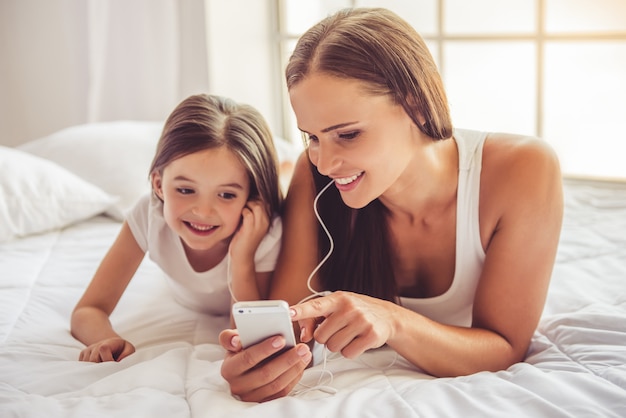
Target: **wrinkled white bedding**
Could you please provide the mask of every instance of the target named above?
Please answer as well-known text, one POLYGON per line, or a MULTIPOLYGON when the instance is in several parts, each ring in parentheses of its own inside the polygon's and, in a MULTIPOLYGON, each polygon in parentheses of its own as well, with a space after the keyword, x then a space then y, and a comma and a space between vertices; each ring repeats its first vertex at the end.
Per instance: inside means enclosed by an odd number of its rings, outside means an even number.
MULTIPOLYGON (((111 317, 116 329, 135 344, 138 352, 118 363, 79 363, 77 359, 82 346, 68 334, 70 313, 121 225, 105 217, 97 217, 59 231, 0 244, 0 417, 78 417, 93 416, 122 417, 348 417, 466 417, 475 416, 626 417, 626 184, 568 180, 566 184, 566 213, 563 232, 546 308, 526 361, 499 373, 484 372, 465 377, 436 379, 418 372, 387 348, 367 353, 356 361, 331 355, 326 366, 335 375, 331 386, 339 391, 333 396, 318 390, 261 404, 239 402, 232 398, 219 373, 224 351, 216 344, 217 332, 228 324, 228 318, 203 316, 177 305, 169 295, 159 269, 146 259, 111 317)), ((304 382, 316 384, 322 364, 306 371, 304 382)))

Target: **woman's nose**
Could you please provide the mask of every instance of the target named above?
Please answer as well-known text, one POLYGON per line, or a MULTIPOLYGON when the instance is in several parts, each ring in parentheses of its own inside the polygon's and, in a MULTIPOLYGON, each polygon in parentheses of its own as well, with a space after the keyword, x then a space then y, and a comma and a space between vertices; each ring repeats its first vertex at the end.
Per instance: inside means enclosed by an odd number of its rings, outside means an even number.
POLYGON ((312 162, 317 168, 320 174, 328 176, 333 173, 334 169, 339 165, 340 159, 336 147, 329 141, 320 141, 316 144, 309 147, 309 155, 312 162))

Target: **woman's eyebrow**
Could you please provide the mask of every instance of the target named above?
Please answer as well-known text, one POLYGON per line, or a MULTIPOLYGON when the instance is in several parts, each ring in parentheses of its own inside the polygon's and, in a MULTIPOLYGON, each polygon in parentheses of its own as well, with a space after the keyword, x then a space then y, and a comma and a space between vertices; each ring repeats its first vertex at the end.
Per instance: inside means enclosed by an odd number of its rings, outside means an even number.
POLYGON ((345 122, 347 123, 343 123, 331 126, 321 130, 322 133, 326 133, 330 131, 348 126, 357 123, 355 122, 345 122))
MULTIPOLYGON (((327 133, 333 130, 338 129, 357 123, 356 121, 352 121, 354 122, 349 122, 337 124, 323 129, 322 128, 321 133, 327 133)), ((301 132, 309 134, 309 132, 299 128, 301 132)))

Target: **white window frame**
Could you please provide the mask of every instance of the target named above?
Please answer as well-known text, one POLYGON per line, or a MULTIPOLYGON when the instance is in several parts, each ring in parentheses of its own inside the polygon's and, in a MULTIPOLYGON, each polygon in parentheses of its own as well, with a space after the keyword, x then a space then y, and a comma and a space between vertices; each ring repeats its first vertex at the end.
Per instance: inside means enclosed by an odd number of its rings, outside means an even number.
MULTIPOLYGON (((546 120, 546 115, 544 109, 546 46, 552 42, 584 42, 588 41, 597 42, 626 42, 626 31, 579 32, 573 33, 548 33, 546 26, 546 9, 548 0, 536 0, 536 8, 535 27, 534 31, 522 34, 499 33, 469 34, 447 34, 444 29, 445 17, 445 0, 435 0, 437 4, 437 19, 435 32, 421 34, 430 47, 435 49, 433 53, 445 82, 446 64, 444 50, 447 43, 454 42, 490 43, 496 42, 518 42, 522 41, 534 44, 536 53, 535 78, 535 121, 534 132, 528 133, 540 137, 544 138, 544 128, 546 120)), ((288 54, 287 45, 294 42, 300 34, 287 33, 284 0, 275 0, 277 17, 276 44, 279 52, 282 81, 281 85, 281 114, 282 118, 281 127, 281 135, 294 143, 300 143, 300 137, 295 135, 292 112, 289 102, 284 79, 284 71, 288 54)), ((358 1, 351 0, 348 5, 353 7, 358 6, 358 1)), ((623 134, 626 130, 626 120, 619 132, 623 134)), ((626 178, 626 170, 623 178, 626 178)))

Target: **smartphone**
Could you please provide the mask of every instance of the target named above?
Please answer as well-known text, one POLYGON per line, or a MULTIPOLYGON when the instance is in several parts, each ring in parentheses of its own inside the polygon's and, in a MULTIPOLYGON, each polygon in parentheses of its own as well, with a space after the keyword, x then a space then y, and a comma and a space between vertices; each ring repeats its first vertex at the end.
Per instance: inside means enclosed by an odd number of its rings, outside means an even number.
POLYGON ((245 348, 258 343, 272 336, 281 335, 286 339, 285 350, 296 345, 292 322, 289 313, 289 306, 286 301, 278 300, 264 300, 262 301, 255 301, 237 302, 233 304, 232 311, 233 316, 240 338, 243 347, 245 348))

